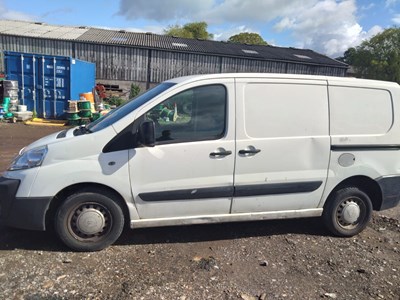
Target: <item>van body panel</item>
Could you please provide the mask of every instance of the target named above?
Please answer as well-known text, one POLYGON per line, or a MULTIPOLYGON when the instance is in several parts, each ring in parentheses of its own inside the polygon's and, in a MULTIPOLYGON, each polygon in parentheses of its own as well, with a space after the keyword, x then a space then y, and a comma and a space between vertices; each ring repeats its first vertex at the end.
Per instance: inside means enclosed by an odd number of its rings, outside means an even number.
POLYGON ((331 136, 333 146, 343 146, 350 145, 361 148, 367 148, 377 144, 382 148, 390 146, 399 146, 400 142, 398 138, 400 135, 400 121, 395 113, 400 107, 399 99, 400 95, 400 88, 398 84, 378 81, 364 80, 342 80, 332 79, 328 81, 329 83, 329 94, 330 114, 331 136))
POLYGON ((233 199, 232 213, 241 213, 308 209, 318 207, 325 185, 330 149, 327 91, 327 81, 309 80, 300 80, 240 78, 236 79, 237 103, 237 126, 235 181, 235 189, 239 189, 243 186, 256 186, 265 185, 265 195, 257 194, 244 196, 238 195, 233 199), (279 193, 268 193, 268 186, 272 184, 280 184, 284 189, 285 185, 288 189, 279 193), (240 154, 238 150, 255 149, 260 151, 255 154, 240 154), (319 182, 316 189, 306 190, 302 187, 319 182), (293 184, 299 188, 293 189, 293 184))
MULTIPOLYGON (((137 119, 169 100, 172 95, 183 95, 190 92, 194 88, 220 85, 224 87, 226 91, 225 130, 224 135, 220 138, 210 140, 194 141, 170 142, 166 141, 153 147, 141 147, 129 150, 129 169, 132 187, 132 192, 139 215, 141 219, 154 218, 184 217, 201 215, 224 214, 229 213, 232 199, 233 181, 235 144, 235 92, 233 79, 223 79, 216 80, 207 80, 174 86, 173 91, 169 91, 155 101, 144 106, 137 112, 137 119), (211 156, 220 151, 228 151, 232 153, 225 156, 211 156)), ((198 101, 208 101, 204 98, 198 101)), ((211 119, 206 123, 212 123, 211 119)))
POLYGON ((17 171, 9 171, 4 173, 3 175, 5 178, 18 180, 21 182, 20 183, 15 195, 17 197, 23 197, 21 198, 29 197, 30 191, 35 181, 37 173, 38 173, 39 169, 37 168, 31 168, 33 169, 29 169, 17 171))
MULTIPOLYGON (((17 177, 22 177, 21 184, 23 185, 30 181, 23 178, 33 178, 33 182, 26 187, 18 190, 17 197, 53 197, 62 190, 71 185, 82 183, 95 183, 105 185, 117 191, 128 202, 132 202, 132 198, 130 190, 129 176, 127 163, 128 155, 128 151, 124 151, 108 153, 102 153, 102 149, 107 142, 115 136, 115 130, 110 126, 100 132, 84 135, 56 139, 53 134, 54 140, 50 141, 45 139, 42 141, 47 142, 48 152, 46 157, 41 167, 37 168, 16 171, 17 177), (36 172, 34 176, 30 174, 36 172), (57 176, 57 174, 62 174, 62 176, 57 176)), ((35 147, 42 146, 42 144, 36 144, 35 147)), ((8 172, 12 174, 15 172, 8 172)))
POLYGON ((343 87, 329 86, 329 96, 331 120, 331 134, 334 138, 335 136, 348 135, 357 136, 361 135, 378 136, 384 135, 389 132, 393 124, 394 119, 393 110, 393 105, 391 93, 387 90, 369 88, 365 89, 350 87, 343 87), (363 107, 361 114, 360 107, 363 107))
POLYGON ((387 150, 383 149, 376 151, 377 150, 371 151, 362 150, 356 151, 332 151, 331 156, 328 175, 328 179, 322 200, 318 206, 318 207, 322 207, 332 191, 336 187, 342 182, 349 178, 357 176, 362 176, 372 180, 376 180, 384 174, 391 175, 400 174, 400 150, 387 150), (351 156, 352 160, 351 164, 343 164, 341 161, 344 156, 351 156))

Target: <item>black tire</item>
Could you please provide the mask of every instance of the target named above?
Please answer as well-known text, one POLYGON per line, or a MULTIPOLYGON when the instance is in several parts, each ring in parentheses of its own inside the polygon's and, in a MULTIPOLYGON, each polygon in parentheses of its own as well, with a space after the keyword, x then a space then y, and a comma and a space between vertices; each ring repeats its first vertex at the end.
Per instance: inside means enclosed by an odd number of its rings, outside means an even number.
POLYGON ((364 230, 371 218, 373 207, 370 199, 367 194, 356 187, 348 187, 336 191, 329 197, 323 211, 323 220, 327 228, 336 236, 349 237, 353 236, 364 230))
POLYGON ((89 191, 82 191, 68 197, 57 210, 55 220, 55 229, 57 234, 64 244, 73 249, 79 251, 98 251, 103 249, 114 243, 123 231, 124 223, 124 215, 120 206, 113 200, 111 196, 106 193, 101 194, 89 191))

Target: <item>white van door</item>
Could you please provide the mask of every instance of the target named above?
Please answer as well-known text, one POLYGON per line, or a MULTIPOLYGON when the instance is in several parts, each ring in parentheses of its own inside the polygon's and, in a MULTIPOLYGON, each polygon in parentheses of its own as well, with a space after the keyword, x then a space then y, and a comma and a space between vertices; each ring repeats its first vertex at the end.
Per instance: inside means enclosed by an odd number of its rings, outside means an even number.
POLYGON ((153 120, 155 124, 156 145, 152 147, 135 148, 129 151, 129 161, 132 191, 140 219, 147 219, 202 216, 229 213, 233 194, 233 178, 235 154, 234 85, 233 78, 224 80, 204 80, 199 87, 199 83, 193 83, 182 88, 172 95, 160 100, 140 115, 143 120, 153 120))
POLYGON ((236 84, 237 92, 237 143, 235 175, 235 195, 232 206, 232 213, 264 212, 273 211, 298 210, 317 207, 322 196, 327 176, 330 148, 328 113, 327 82, 322 80, 258 79, 238 79, 236 84))

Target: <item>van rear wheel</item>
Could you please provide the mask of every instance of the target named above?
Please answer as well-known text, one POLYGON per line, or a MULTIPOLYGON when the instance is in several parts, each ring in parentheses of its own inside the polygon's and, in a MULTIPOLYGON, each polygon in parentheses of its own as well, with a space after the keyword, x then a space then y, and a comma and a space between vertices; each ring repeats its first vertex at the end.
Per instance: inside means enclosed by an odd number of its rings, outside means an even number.
POLYGON ((121 208, 111 197, 106 194, 100 194, 93 192, 87 191, 74 194, 68 197, 62 204, 56 212, 55 225, 56 232, 61 240, 69 247, 78 251, 96 251, 104 249, 116 241, 122 232, 124 225, 124 215, 121 208))
POLYGON ((371 218, 372 212, 372 204, 368 195, 357 187, 348 187, 336 191, 330 196, 323 212, 323 220, 327 228, 335 235, 345 237, 354 236, 364 230, 371 218))

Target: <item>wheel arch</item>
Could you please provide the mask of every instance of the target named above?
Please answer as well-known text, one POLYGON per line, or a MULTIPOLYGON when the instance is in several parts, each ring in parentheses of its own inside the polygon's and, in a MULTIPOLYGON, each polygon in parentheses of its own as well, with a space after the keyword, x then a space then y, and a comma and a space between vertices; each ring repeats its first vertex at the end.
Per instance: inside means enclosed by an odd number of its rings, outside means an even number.
POLYGON ((84 183, 80 183, 69 186, 58 192, 51 202, 49 208, 46 213, 45 222, 46 226, 46 230, 53 228, 55 214, 60 206, 66 199, 69 196, 80 191, 85 192, 94 192, 98 193, 107 194, 111 196, 118 204, 121 208, 123 212, 125 221, 125 225, 127 228, 130 224, 130 216, 128 207, 123 197, 117 191, 106 185, 95 183, 88 182, 84 183))
POLYGON ((324 208, 329 201, 330 197, 337 191, 343 188, 348 187, 357 187, 368 195, 372 203, 373 210, 379 210, 383 202, 382 191, 378 183, 373 179, 369 177, 365 176, 354 176, 346 179, 339 183, 330 193, 328 197, 326 202, 324 204, 324 208))

